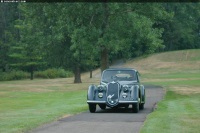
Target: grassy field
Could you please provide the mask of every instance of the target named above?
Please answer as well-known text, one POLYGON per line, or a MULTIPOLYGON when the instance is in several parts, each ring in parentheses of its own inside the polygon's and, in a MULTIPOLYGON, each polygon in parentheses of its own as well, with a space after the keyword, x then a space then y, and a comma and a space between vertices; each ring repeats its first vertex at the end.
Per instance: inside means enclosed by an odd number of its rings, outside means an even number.
POLYGON ((83 82, 85 83, 79 84, 73 84, 73 78, 53 79, 36 79, 32 81, 28 80, 14 81, 8 81, 0 82, 0 133, 19 133, 27 131, 46 123, 56 120, 60 118, 65 117, 79 113, 88 109, 86 102, 87 89, 90 83, 98 83, 98 79, 89 79, 89 74, 83 74, 83 82))
POLYGON ((200 120, 200 110, 199 103, 200 99, 199 94, 189 95, 183 95, 175 93, 172 91, 168 91, 166 95, 164 100, 158 104, 157 110, 149 115, 146 121, 144 126, 141 131, 141 133, 195 133, 199 132, 200 126, 199 128, 200 120))
MULTIPOLYGON (((124 67, 136 68, 141 74, 141 81, 146 84, 162 85, 166 90, 166 95, 162 101, 158 105, 156 110, 149 115, 141 131, 143 133, 195 133, 200 131, 200 56, 200 50, 186 50, 184 51, 177 51, 151 55, 152 56, 138 58, 134 60, 127 61, 124 67)), ((88 73, 82 74, 82 84, 73 84, 73 78, 53 79, 37 79, 32 81, 28 80, 14 81, 8 81, 0 82, 0 133, 17 133, 24 132, 54 120, 79 113, 88 109, 86 102, 86 97, 87 89, 89 84, 99 84, 100 70, 95 70, 93 74, 95 78, 90 79, 88 73)))
POLYGON ((196 133, 200 131, 200 50, 186 50, 182 51, 167 52, 165 53, 152 55, 141 60, 133 60, 128 62, 126 66, 135 66, 142 74, 142 81, 146 84, 150 84, 163 86, 166 90, 166 95, 162 101, 157 105, 157 109, 152 113, 148 116, 142 129, 141 128, 141 133, 196 133))

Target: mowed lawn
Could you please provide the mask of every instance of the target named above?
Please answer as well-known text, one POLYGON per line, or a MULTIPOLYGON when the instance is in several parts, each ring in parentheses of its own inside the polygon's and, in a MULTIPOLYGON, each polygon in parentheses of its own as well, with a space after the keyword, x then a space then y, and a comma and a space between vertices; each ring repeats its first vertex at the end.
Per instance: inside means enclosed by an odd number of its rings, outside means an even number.
POLYGON ((168 81, 164 81, 151 82, 147 82, 148 84, 151 83, 155 85, 163 85, 167 92, 163 100, 157 105, 157 109, 147 117, 147 119, 145 122, 144 126, 141 131, 143 133, 150 133, 148 132, 159 133, 161 132, 166 133, 196 133, 200 131, 200 72, 198 79, 196 76, 189 79, 185 79, 183 78, 175 80, 175 79, 168 81))
MULTIPOLYGON (((123 67, 129 67, 137 69, 141 74, 141 81, 145 84, 151 84, 163 86, 166 91, 166 95, 162 101, 158 103, 156 110, 148 116, 141 131, 143 133, 196 133, 200 131, 200 50, 185 50, 183 51, 177 51, 151 55, 152 56, 138 58, 127 62, 123 67)), ((55 79, 36 79, 32 81, 28 80, 0 82, 0 133, 18 133, 27 131, 54 120, 76 114, 88 110, 86 101, 87 89, 90 84, 98 84, 100 77, 100 69, 93 72, 94 78, 90 79, 89 77, 89 73, 82 74, 82 84, 73 84, 73 78, 55 79)))
POLYGON ((177 51, 151 55, 151 56, 144 58, 141 60, 137 60, 129 61, 128 66, 135 66, 141 73, 142 77, 142 81, 146 84, 160 85, 166 90, 166 94, 163 100, 157 104, 157 109, 147 117, 147 119, 144 124, 143 128, 141 129, 141 133, 196 133, 200 131, 200 50, 185 50, 183 51, 177 51))
POLYGON ((73 78, 55 79, 36 79, 32 81, 28 80, 16 81, 12 81, 0 82, 0 133, 19 133, 28 131, 41 125, 49 122, 54 121, 60 118, 65 117, 79 113, 88 110, 87 103, 86 104, 87 91, 88 85, 94 83, 98 83, 99 78, 88 79, 89 74, 83 74, 83 82, 85 83, 79 84, 73 84, 73 78))

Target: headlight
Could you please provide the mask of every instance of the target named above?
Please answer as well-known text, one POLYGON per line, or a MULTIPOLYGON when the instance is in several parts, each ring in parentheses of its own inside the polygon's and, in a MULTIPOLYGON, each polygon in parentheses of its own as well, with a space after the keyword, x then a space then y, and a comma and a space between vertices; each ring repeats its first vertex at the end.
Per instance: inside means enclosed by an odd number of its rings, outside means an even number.
POLYGON ((125 98, 129 95, 126 93, 122 93, 122 97, 125 98))
POLYGON ((101 98, 103 97, 103 93, 98 93, 98 97, 101 98))
POLYGON ((98 91, 101 92, 104 90, 105 86, 101 85, 98 86, 98 91))
POLYGON ((130 89, 129 88, 128 85, 123 85, 123 91, 126 92, 130 89))

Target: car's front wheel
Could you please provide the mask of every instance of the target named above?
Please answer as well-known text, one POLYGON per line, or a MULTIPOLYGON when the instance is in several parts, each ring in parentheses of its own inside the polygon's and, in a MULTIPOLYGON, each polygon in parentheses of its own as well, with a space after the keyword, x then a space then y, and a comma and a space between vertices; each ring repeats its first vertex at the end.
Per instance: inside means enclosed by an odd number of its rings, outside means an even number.
POLYGON ((96 111, 96 104, 89 104, 89 110, 92 114, 93 113, 96 111))
POLYGON ((132 106, 132 110, 134 113, 138 113, 139 111, 139 103, 134 103, 132 106))
POLYGON ((142 103, 139 105, 139 109, 142 109, 140 110, 144 109, 144 103, 142 103))
POLYGON ((106 108, 106 105, 104 104, 99 104, 99 107, 103 110, 107 109, 106 108))

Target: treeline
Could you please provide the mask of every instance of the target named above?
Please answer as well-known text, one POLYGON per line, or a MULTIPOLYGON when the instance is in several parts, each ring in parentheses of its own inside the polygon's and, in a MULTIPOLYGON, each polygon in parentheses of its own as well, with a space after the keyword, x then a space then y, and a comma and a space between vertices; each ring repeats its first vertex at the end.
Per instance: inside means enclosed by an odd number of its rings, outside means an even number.
POLYGON ((103 70, 108 68, 111 61, 120 58, 132 58, 146 54, 150 54, 155 52, 188 49, 200 48, 200 3, 0 3, 0 75, 13 71, 11 70, 29 72, 32 80, 36 71, 44 71, 48 69, 61 69, 68 72, 73 72, 75 76, 74 83, 81 83, 81 71, 91 71, 99 66, 103 70))

